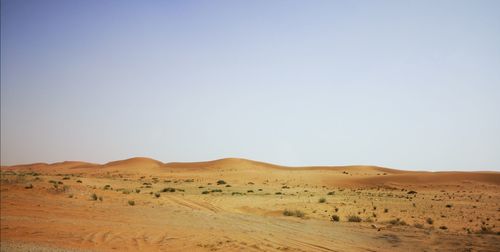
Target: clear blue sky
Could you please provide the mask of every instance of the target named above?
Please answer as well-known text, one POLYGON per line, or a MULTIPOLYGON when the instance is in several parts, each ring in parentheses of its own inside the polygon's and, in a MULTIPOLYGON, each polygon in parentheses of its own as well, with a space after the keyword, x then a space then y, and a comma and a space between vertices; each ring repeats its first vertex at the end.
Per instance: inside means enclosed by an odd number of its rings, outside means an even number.
POLYGON ((1 0, 1 164, 82 160, 99 163, 136 156, 147 156, 163 161, 195 161, 229 157, 242 157, 287 165, 324 165, 369 164, 405 169, 432 170, 500 170, 500 1, 191 1, 107 1, 1 0))

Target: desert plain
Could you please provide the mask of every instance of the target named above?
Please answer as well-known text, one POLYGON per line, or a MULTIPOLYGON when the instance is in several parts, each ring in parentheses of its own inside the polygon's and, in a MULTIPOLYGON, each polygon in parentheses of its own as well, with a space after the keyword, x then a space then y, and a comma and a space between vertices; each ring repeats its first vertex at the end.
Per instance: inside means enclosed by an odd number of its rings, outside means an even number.
POLYGON ((1 167, 1 208, 0 243, 1 251, 418 251, 500 251, 500 172, 427 172, 407 171, 370 166, 287 167, 244 159, 230 158, 204 162, 180 163, 164 163, 148 158, 132 158, 103 164, 79 162, 42 163, 1 167))

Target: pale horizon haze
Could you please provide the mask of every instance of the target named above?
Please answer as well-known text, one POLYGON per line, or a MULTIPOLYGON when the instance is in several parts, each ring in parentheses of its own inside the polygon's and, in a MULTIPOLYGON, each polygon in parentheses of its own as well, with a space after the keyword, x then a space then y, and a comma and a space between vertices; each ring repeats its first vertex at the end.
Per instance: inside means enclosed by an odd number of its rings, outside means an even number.
POLYGON ((153 158, 164 162, 209 160, 230 157, 238 157, 291 166, 320 165, 373 165, 410 170, 500 171, 500 1, 191 1, 1 0, 1 165, 72 160, 100 163, 140 156, 153 158))

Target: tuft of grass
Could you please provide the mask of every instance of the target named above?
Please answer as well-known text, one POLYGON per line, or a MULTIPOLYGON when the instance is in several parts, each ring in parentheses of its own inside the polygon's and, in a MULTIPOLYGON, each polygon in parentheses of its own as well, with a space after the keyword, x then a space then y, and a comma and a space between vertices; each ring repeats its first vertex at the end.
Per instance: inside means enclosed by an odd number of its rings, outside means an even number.
POLYGON ((206 190, 202 192, 202 194, 206 194, 210 193, 210 192, 206 190))
POLYGON ((254 191, 252 190, 247 190, 247 193, 254 193, 254 191))
POLYGON ((492 229, 491 227, 481 226, 481 229, 476 232, 478 234, 495 234, 495 233, 492 229))
POLYGON ((332 192, 328 192, 327 195, 335 195, 335 191, 330 191, 332 192))
POLYGON ((305 213, 299 210, 290 210, 286 209, 283 211, 283 215, 288 216, 295 216, 301 218, 305 216, 305 213))
POLYGON ((426 222, 430 225, 432 225, 434 223, 433 219, 429 217, 429 218, 426 219, 426 222))
POLYGON ((301 218, 305 216, 305 213, 299 210, 295 210, 295 216, 301 218))
POLYGON ((162 195, 158 192, 157 192, 154 194, 156 198, 158 198, 162 195))
POLYGON ((222 185, 227 183, 223 180, 218 180, 217 183, 217 185, 222 185))
POLYGON ((320 203, 325 203, 326 201, 326 199, 322 197, 323 198, 321 198, 317 201, 320 203))
POLYGON ((140 193, 142 191, 139 189, 135 189, 136 194, 137 193, 140 193))
POLYGON ((390 224, 395 225, 400 225, 405 226, 408 224, 405 221, 401 220, 399 219, 401 218, 395 218, 397 219, 393 219, 389 221, 390 224))
POLYGON ((222 192, 222 190, 220 189, 215 189, 211 190, 211 192, 222 192))
POLYGON ((98 197, 94 192, 90 197, 91 200, 95 201, 99 198, 98 197))
POLYGON ((348 217, 347 215, 348 222, 360 222, 362 221, 361 217, 360 217, 356 215, 349 215, 348 217))
POLYGON ((168 188, 164 188, 160 191, 163 192, 174 192, 177 190, 175 188, 167 187, 168 188))
POLYGON ((128 204, 131 206, 134 206, 135 205, 135 201, 133 200, 128 200, 128 204))
POLYGON ((283 193, 279 192, 275 192, 276 195, 281 195, 283 193))
POLYGON ((388 213, 389 209, 387 208, 385 208, 384 211, 384 213, 388 213))
POLYGON ((332 215, 331 217, 331 221, 334 222, 339 222, 340 218, 338 215, 332 215))

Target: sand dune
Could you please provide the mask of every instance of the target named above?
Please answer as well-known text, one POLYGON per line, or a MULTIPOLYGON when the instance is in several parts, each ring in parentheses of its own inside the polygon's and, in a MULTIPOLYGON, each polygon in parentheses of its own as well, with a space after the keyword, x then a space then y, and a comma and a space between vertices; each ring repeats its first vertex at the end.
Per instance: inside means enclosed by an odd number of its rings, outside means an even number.
POLYGON ((230 158, 201 162, 185 162, 165 163, 149 158, 132 158, 101 164, 78 162, 43 163, 1 167, 1 239, 2 251, 56 250, 71 251, 120 251, 127 250, 158 251, 360 251, 497 251, 500 245, 500 172, 422 172, 398 170, 374 166, 335 166, 289 167, 238 158, 230 158), (350 215, 359 217, 360 222, 348 222, 350 215), (332 215, 340 217, 338 222, 331 222, 332 215))

